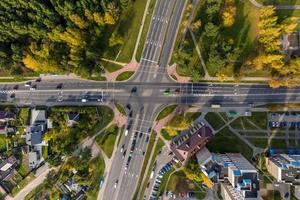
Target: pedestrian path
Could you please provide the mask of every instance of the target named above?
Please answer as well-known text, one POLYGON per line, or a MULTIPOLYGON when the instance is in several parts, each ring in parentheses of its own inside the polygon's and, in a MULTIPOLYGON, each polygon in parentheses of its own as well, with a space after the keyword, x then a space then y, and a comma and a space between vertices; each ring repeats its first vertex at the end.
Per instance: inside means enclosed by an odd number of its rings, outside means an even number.
MULTIPOLYGON (((275 8, 279 10, 300 10, 300 5, 274 5, 275 8)), ((248 0, 252 3, 251 4, 258 8, 262 8, 266 5, 264 5, 260 3, 256 1, 258 0, 248 0)))
POLYGON ((121 74, 128 71, 132 71, 133 72, 137 70, 138 68, 139 63, 135 61, 131 61, 130 63, 126 64, 124 64, 122 68, 118 70, 113 72, 108 72, 106 69, 105 72, 104 76, 106 77, 107 81, 116 81, 117 77, 121 74))

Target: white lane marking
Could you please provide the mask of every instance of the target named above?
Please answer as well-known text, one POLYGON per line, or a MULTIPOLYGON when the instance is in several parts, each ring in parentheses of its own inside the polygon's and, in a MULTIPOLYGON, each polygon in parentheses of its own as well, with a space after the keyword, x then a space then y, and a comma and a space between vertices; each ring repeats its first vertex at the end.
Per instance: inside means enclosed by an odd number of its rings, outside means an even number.
MULTIPOLYGON (((140 59, 143 60, 153 63, 158 64, 158 62, 144 58, 140 59)), ((152 42, 151 43, 152 45, 152 42)))

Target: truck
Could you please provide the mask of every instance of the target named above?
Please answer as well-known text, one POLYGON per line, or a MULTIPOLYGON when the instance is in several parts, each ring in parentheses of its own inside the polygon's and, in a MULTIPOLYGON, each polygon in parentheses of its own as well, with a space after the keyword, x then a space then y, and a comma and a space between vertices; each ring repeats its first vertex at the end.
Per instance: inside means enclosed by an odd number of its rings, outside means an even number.
POLYGON ((211 104, 211 108, 221 108, 221 105, 219 104, 211 104))

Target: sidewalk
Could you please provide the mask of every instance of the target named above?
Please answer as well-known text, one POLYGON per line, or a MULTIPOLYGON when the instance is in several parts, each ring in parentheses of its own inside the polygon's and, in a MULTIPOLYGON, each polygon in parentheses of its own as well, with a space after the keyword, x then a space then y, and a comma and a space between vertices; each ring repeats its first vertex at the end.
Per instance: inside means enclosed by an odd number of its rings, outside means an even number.
POLYGON ((137 70, 138 68, 139 63, 135 61, 131 61, 131 62, 127 64, 120 69, 116 71, 112 72, 105 71, 104 77, 105 76, 107 80, 108 81, 116 81, 116 78, 121 74, 128 71, 133 71, 133 72, 137 70))
MULTIPOLYGON (((274 7, 279 10, 300 10, 300 5, 275 5, 274 7)), ((260 3, 255 0, 249 0, 252 4, 253 5, 258 8, 262 8, 266 5, 264 5, 260 3)))

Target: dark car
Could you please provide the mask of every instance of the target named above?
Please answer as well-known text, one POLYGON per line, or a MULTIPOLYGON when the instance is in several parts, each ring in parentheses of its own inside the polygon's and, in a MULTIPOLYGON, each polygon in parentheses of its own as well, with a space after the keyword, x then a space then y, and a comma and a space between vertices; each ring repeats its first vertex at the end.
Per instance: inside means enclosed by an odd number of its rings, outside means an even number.
POLYGON ((16 85, 12 88, 15 90, 17 90, 19 87, 19 85, 16 85))
POLYGON ((129 104, 127 104, 126 107, 129 111, 131 109, 131 105, 129 104))
POLYGON ((57 85, 56 89, 62 89, 63 83, 61 83, 57 85))
POLYGON ((41 78, 37 78, 35 81, 37 82, 41 82, 42 79, 41 78))
POLYGON ((137 92, 137 87, 133 87, 131 91, 131 93, 133 93, 137 92))

